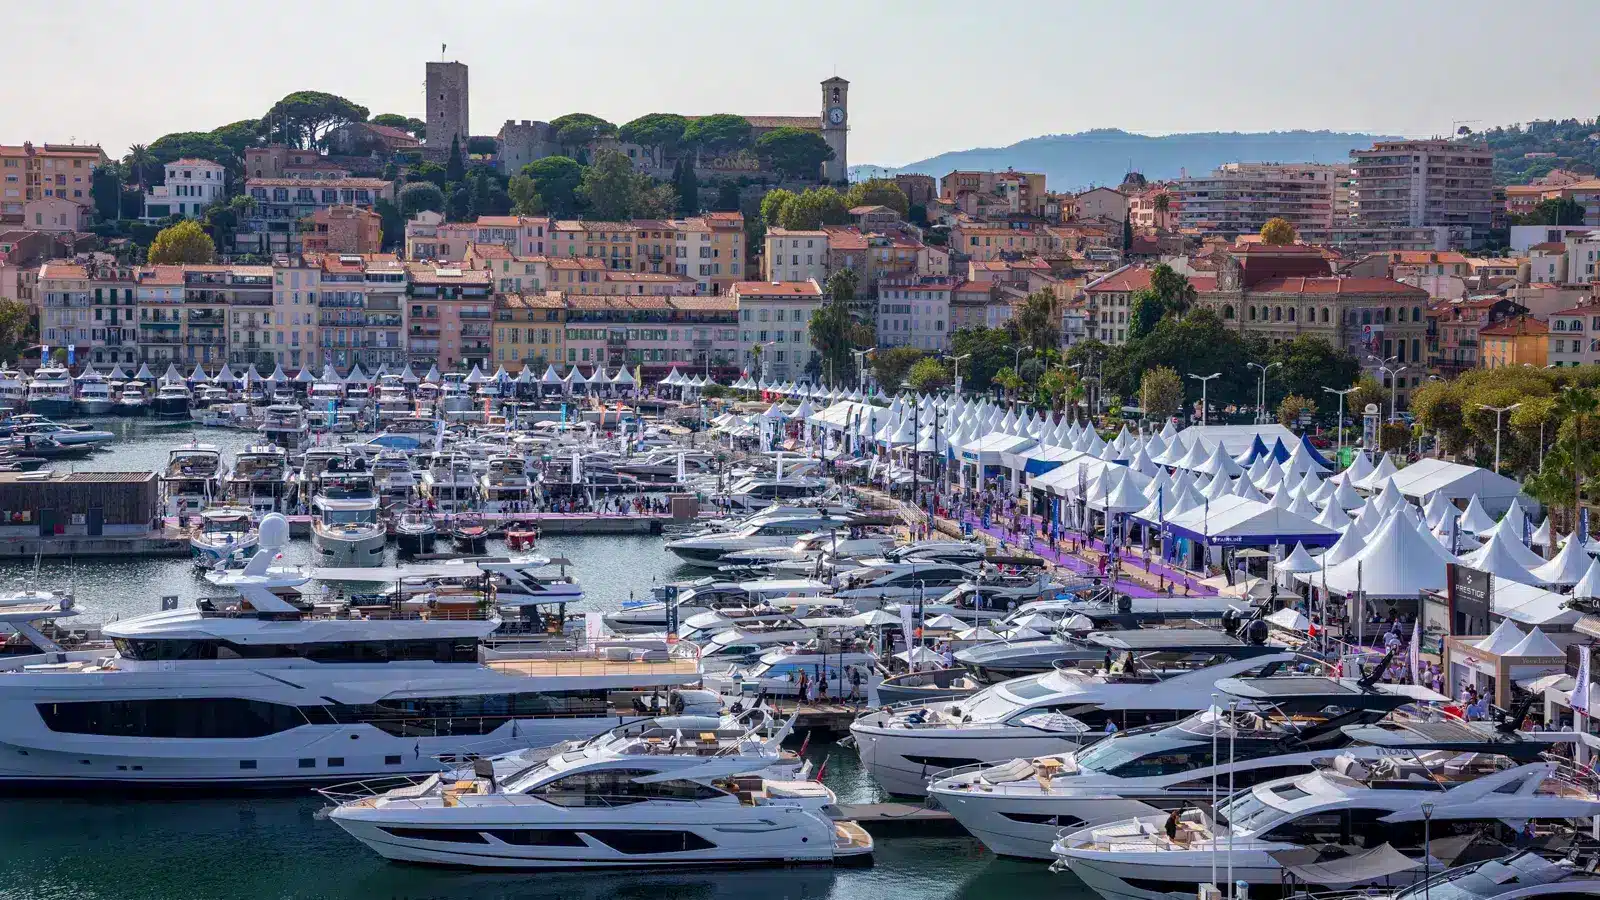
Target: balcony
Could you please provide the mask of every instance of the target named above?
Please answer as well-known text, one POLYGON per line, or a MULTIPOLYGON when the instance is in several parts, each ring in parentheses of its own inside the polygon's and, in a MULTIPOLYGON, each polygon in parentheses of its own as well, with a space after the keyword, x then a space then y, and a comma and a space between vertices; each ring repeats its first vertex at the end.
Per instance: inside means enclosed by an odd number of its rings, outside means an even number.
POLYGON ((270 295, 244 294, 236 293, 234 297, 232 305, 239 306, 271 306, 273 301, 270 295))
POLYGON ((365 324, 368 326, 383 327, 399 327, 402 323, 402 317, 398 313, 390 314, 381 314, 375 315, 369 312, 365 318, 365 324))
POLYGON ((465 310, 460 310, 458 313, 459 318, 465 320, 476 319, 483 320, 487 320, 491 318, 491 313, 487 311, 465 310))
POLYGON ((189 324, 212 325, 221 325, 226 323, 226 315, 220 311, 189 311, 185 319, 189 324))
POLYGON ((488 325, 480 326, 473 325, 462 327, 461 332, 463 339, 472 338, 476 338, 487 339, 491 337, 491 330, 488 325))

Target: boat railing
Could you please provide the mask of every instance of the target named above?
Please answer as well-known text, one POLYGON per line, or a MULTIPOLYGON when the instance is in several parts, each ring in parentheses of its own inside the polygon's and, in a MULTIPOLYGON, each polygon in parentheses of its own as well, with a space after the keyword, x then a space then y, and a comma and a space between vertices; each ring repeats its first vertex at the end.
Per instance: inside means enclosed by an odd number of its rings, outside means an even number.
POLYGON ((423 604, 413 602, 397 603, 382 600, 376 596, 362 596, 354 598, 349 603, 333 607, 315 607, 286 611, 266 611, 239 606, 237 597, 206 597, 198 598, 196 604, 203 618, 234 618, 267 621, 338 620, 414 620, 437 621, 485 621, 498 618, 498 610, 483 602, 461 603, 441 603, 431 600, 423 604))

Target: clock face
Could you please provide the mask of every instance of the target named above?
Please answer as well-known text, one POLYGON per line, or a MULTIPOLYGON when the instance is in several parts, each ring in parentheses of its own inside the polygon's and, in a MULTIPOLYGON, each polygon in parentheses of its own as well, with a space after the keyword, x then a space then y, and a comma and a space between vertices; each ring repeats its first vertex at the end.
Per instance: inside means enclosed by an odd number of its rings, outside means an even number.
POLYGON ((837 125, 843 122, 845 117, 845 113, 842 107, 834 106, 828 112, 828 120, 833 124, 837 125))

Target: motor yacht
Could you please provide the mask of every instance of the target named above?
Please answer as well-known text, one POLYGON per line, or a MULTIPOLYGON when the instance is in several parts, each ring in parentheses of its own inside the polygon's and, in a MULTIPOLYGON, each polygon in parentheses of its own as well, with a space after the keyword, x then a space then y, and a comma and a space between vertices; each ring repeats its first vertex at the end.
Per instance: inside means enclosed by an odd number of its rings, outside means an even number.
POLYGON ((307 574, 279 563, 288 522, 274 513, 261 522, 261 550, 242 569, 212 571, 205 577, 223 596, 202 598, 194 606, 138 616, 103 626, 116 649, 54 652, 0 659, 0 785, 278 786, 436 772, 454 768, 438 756, 463 752, 498 753, 596 735, 615 724, 630 692, 667 690, 698 681, 693 659, 612 660, 600 655, 559 655, 481 663, 479 642, 499 625, 498 613, 475 602, 311 603, 297 593, 307 574))
POLYGON ((882 788, 895 795, 924 796, 931 775, 944 770, 978 763, 1070 752, 1107 734, 1107 723, 1119 730, 1176 720, 1211 706, 1216 680, 1250 673, 1269 674, 1298 659, 1293 653, 1280 653, 1264 656, 1191 661, 1192 668, 1158 674, 1127 667, 1096 673, 1067 668, 992 685, 966 698, 874 711, 855 719, 850 728, 866 768, 882 788))
POLYGON ((789 724, 773 729, 759 710, 740 717, 664 716, 626 724, 590 741, 478 760, 471 766, 402 786, 352 784, 323 791, 334 804, 328 818, 382 856, 394 860, 497 870, 580 868, 660 868, 855 863, 869 861, 873 841, 858 825, 833 819, 837 799, 829 788, 804 778, 804 763, 780 746, 789 724))
POLYGON ((532 483, 526 471, 526 463, 522 457, 513 455, 498 455, 489 457, 483 474, 480 478, 480 494, 484 511, 491 513, 520 511, 528 509, 533 498, 532 483))
POLYGON ((67 369, 56 365, 44 365, 37 369, 27 387, 27 409, 36 415, 61 417, 73 414, 76 408, 74 400, 72 378, 67 369))
POLYGON ((291 453, 301 452, 309 446, 310 433, 305 410, 297 403, 281 403, 275 401, 263 410, 261 423, 256 428, 266 442, 291 453))
MULTIPOLYGON (((1134 817, 1066 832, 1052 845, 1055 856, 1087 885, 1108 900, 1174 900, 1192 895, 1196 884, 1210 882, 1213 866, 1233 881, 1271 892, 1285 882, 1290 864, 1302 875, 1313 873, 1309 887, 1350 888, 1370 884, 1406 884, 1419 878, 1426 848, 1442 851, 1448 839, 1466 837, 1476 843, 1498 842, 1508 850, 1529 823, 1543 830, 1600 815, 1594 777, 1537 756, 1558 741, 1576 740, 1569 732, 1522 735, 1491 723, 1450 721, 1344 727, 1352 737, 1390 748, 1393 753, 1368 762, 1344 751, 1311 773, 1264 781, 1234 793, 1209 816, 1197 808, 1181 814, 1174 838, 1163 827, 1167 814, 1134 817), (1337 865, 1338 860, 1374 852, 1385 845, 1406 864, 1375 872, 1337 865)), ((1426 867, 1442 868, 1436 854, 1426 867)))
POLYGON ((228 474, 221 454, 217 447, 208 444, 192 443, 169 451, 168 461, 160 479, 166 515, 177 516, 197 513, 224 496, 223 486, 227 480, 228 474))
POLYGON ((770 568, 781 563, 790 564, 787 569, 798 574, 815 571, 825 565, 830 571, 844 560, 852 560, 861 556, 878 556, 894 547, 894 538, 890 535, 871 535, 853 537, 834 528, 828 528, 801 535, 791 545, 754 548, 726 554, 721 561, 722 565, 746 568, 770 568))
POLYGON ((437 537, 437 530, 433 517, 424 510, 409 507, 396 520, 394 530, 398 550, 403 555, 414 555, 432 553, 437 537))
POLYGON ((806 645, 768 650, 753 664, 731 666, 719 672, 705 673, 702 684, 723 696, 751 698, 762 696, 794 697, 798 695, 801 673, 805 675, 813 694, 825 684, 827 696, 838 698, 852 698, 864 703, 871 702, 871 692, 881 678, 876 655, 850 642, 843 643, 825 639, 811 641, 806 645))
POLYGON ((136 417, 148 415, 150 408, 150 399, 145 385, 137 381, 130 381, 123 385, 117 398, 114 411, 117 415, 136 417))
POLYGON ((92 448, 115 440, 116 436, 113 432, 61 424, 37 414, 23 414, 14 416, 9 420, 11 436, 16 439, 27 438, 50 441, 65 447, 83 447, 92 448))
POLYGON ((1435 897, 1445 900, 1573 900, 1600 896, 1600 854, 1592 848, 1574 847, 1566 850, 1522 850, 1506 856, 1459 865, 1433 875, 1424 882, 1398 891, 1386 891, 1369 888, 1358 893, 1319 895, 1331 900, 1431 900, 1435 897))
POLYGON ((778 598, 816 598, 818 607, 832 602, 821 598, 828 587, 825 583, 803 579, 763 579, 740 582, 730 582, 707 578, 686 584, 666 586, 665 590, 676 592, 676 600, 658 599, 624 602, 622 609, 603 614, 603 623, 611 631, 621 634, 665 631, 672 615, 669 603, 676 608, 677 622, 682 623, 695 614, 768 602, 778 598))
POLYGON ((419 484, 417 473, 411 468, 411 456, 403 451, 383 449, 371 459, 371 468, 377 493, 383 506, 387 508, 403 508, 415 500, 419 484))
POLYGON ((0 369, 0 408, 18 411, 27 409, 28 391, 25 376, 16 370, 8 366, 0 369))
POLYGON ((102 374, 91 369, 77 380, 77 391, 76 410, 84 415, 97 416, 107 415, 113 412, 115 404, 110 384, 102 374))
MULTIPOLYGON (((992 683, 1050 671, 1061 666, 1096 669, 1107 658, 1119 660, 1132 653, 1142 666, 1159 668, 1157 657, 1227 654, 1242 657, 1284 652, 1284 647, 1250 642, 1214 629, 1198 628, 1162 627, 1155 628, 1098 632, 1076 635, 1066 631, 1057 631, 1044 638, 1018 641, 1000 640, 955 651, 955 662, 984 681, 992 683)), ((1034 614, 1025 614, 1016 621, 1031 621, 1034 614)))
MULTIPOLYGON (((914 601, 920 597, 926 601, 940 597, 968 582, 975 582, 985 575, 978 568, 949 563, 912 561, 870 563, 855 569, 849 570, 834 577, 834 597, 863 609, 894 601, 914 601)), ((1024 583, 1037 585, 1039 593, 1054 592, 1054 587, 1047 579, 1037 578, 1024 583)), ((996 588, 1010 580, 994 578, 996 588)))
POLYGON ((797 536, 814 532, 820 529, 840 529, 843 533, 840 537, 848 537, 849 521, 811 514, 786 518, 774 518, 731 532, 717 532, 676 539, 667 542, 665 548, 687 562, 702 566, 716 566, 730 553, 763 548, 792 546, 797 536))
MULTIPOLYGON (((456 420, 472 416, 476 411, 471 386, 466 383, 467 374, 454 372, 442 374, 439 390, 437 405, 444 418, 456 420)), ((422 393, 419 387, 419 398, 422 393)))
POLYGON ((713 469, 716 460, 712 454, 696 451, 668 450, 649 453, 642 457, 619 463, 615 467, 615 472, 646 484, 674 484, 687 477, 709 474, 713 469))
POLYGON ((273 512, 287 512, 293 492, 293 481, 287 453, 282 447, 274 444, 251 444, 238 452, 227 481, 226 496, 230 503, 244 507, 257 514, 273 512))
POLYGON ((481 554, 486 551, 489 527, 480 516, 473 513, 457 514, 449 522, 449 531, 452 542, 457 550, 466 553, 481 554))
POLYGON ((442 451, 428 454, 421 476, 421 495, 430 502, 430 508, 436 511, 450 513, 464 511, 474 508, 477 499, 478 483, 469 458, 456 452, 442 451))
POLYGON ((182 381, 166 381, 159 385, 155 396, 149 404, 152 415, 159 418, 172 419, 189 419, 189 410, 192 399, 192 392, 182 381))
POLYGON ((346 386, 345 394, 341 404, 343 410, 354 413, 360 413, 367 410, 371 400, 371 389, 366 385, 358 383, 346 386))
POLYGON ((380 376, 375 401, 377 420, 382 425, 412 416, 415 410, 401 375, 387 375, 380 376))
POLYGON ((380 501, 375 492, 372 475, 359 457, 351 454, 331 461, 318 477, 312 501, 312 543, 319 565, 326 567, 367 567, 380 565, 387 538, 385 528, 379 520, 380 501))
POLYGON ((777 502, 792 501, 819 497, 829 489, 830 485, 825 479, 809 477, 781 476, 752 476, 740 479, 729 486, 728 490, 714 498, 719 502, 739 509, 756 510, 777 502))
POLYGON ((1175 724, 1159 724, 1116 733, 1085 749, 1070 753, 955 769, 935 775, 928 794, 997 855, 1054 860, 1051 847, 1063 828, 1079 828, 1134 817, 1164 814, 1174 808, 1209 802, 1215 793, 1313 771, 1342 750, 1372 762, 1389 752, 1372 745, 1354 745, 1343 726, 1372 723, 1410 703, 1431 699, 1424 688, 1318 676, 1219 680, 1220 703, 1239 701, 1249 706, 1229 709, 1217 705, 1175 724))
POLYGON ((191 552, 197 565, 208 568, 234 556, 249 556, 257 551, 258 535, 253 526, 251 509, 243 506, 210 506, 201 511, 201 525, 190 537, 191 552))
POLYGON ((334 380, 320 380, 309 387, 307 394, 307 404, 309 411, 319 422, 325 420, 331 426, 345 398, 344 384, 334 380))

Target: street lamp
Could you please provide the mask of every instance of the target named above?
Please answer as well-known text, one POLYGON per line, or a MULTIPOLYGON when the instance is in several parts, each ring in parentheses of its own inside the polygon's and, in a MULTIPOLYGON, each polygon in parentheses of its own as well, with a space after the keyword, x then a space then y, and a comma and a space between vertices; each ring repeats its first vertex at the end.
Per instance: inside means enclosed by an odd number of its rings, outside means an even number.
POLYGON ((1268 371, 1273 367, 1283 365, 1279 362, 1273 362, 1266 364, 1260 364, 1248 361, 1247 366, 1258 368, 1261 372, 1258 390, 1258 413, 1256 419, 1257 424, 1264 424, 1266 420, 1265 405, 1266 401, 1265 384, 1268 371))
POLYGON ((1429 887, 1431 856, 1431 817, 1435 806, 1434 801, 1424 801, 1419 804, 1424 820, 1425 843, 1424 864, 1424 900, 1428 900, 1431 896, 1430 885, 1429 887))
POLYGON ((1207 398, 1207 391, 1209 381, 1220 376, 1220 372, 1205 376, 1202 376, 1191 373, 1188 377, 1202 381, 1202 411, 1201 424, 1203 427, 1206 423, 1208 409, 1207 398))
POLYGON ((959 372, 959 363, 963 360, 968 358, 973 354, 970 353, 957 356, 949 357, 954 363, 954 393, 959 398, 961 391, 961 382, 959 372))
POLYGON ((1370 358, 1380 363, 1376 368, 1389 376, 1391 390, 1391 414, 1388 421, 1392 423, 1398 419, 1397 400, 1398 376, 1409 368, 1408 366, 1391 367, 1393 363, 1397 362, 1398 357, 1380 358, 1372 355, 1370 358))
POLYGON ((858 373, 858 391, 864 390, 864 361, 866 357, 875 354, 877 348, 871 348, 863 350, 849 350, 856 361, 858 373))
POLYGON ((1323 387, 1323 391, 1338 395, 1337 442, 1337 453, 1342 456, 1343 420, 1344 399, 1346 395, 1359 389, 1355 386, 1341 390, 1337 390, 1327 387, 1323 387))
POLYGON ((1496 433, 1494 469, 1498 475, 1501 461, 1501 415, 1520 407, 1520 402, 1504 407, 1494 407, 1480 404, 1479 408, 1486 411, 1493 411, 1496 415, 1496 433))

